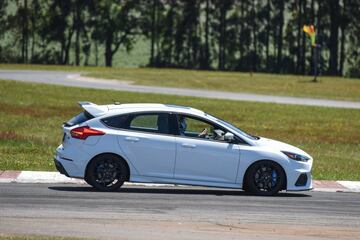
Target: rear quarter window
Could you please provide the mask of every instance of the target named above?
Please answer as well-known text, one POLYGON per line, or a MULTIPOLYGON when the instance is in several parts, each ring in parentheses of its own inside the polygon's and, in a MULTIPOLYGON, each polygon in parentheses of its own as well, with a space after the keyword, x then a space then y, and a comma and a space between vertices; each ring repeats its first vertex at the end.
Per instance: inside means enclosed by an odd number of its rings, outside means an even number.
POLYGON ((116 115, 118 116, 109 117, 102 119, 101 122, 102 122, 107 126, 113 128, 121 129, 122 128, 126 128, 126 123, 127 121, 129 116, 127 115, 116 115))
POLYGON ((80 124, 89 120, 93 118, 94 118, 91 114, 85 111, 83 112, 82 112, 77 115, 69 120, 64 124, 67 126, 72 126, 80 124))
POLYGON ((105 118, 102 119, 101 122, 108 127, 118 129, 123 129, 137 131, 168 134, 170 133, 169 126, 169 113, 138 113, 136 114, 118 115, 105 118))

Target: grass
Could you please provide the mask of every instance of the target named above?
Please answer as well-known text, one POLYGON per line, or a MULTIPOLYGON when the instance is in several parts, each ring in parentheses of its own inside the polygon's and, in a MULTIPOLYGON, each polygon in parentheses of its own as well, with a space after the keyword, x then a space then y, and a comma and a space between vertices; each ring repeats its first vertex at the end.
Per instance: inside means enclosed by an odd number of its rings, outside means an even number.
POLYGON ((137 84, 159 86, 205 89, 238 92, 247 92, 263 94, 304 97, 336 99, 341 100, 360 101, 360 79, 353 79, 338 77, 319 77, 320 83, 315 83, 311 82, 312 76, 287 75, 273 74, 230 72, 169 69, 133 68, 121 68, 87 67, 56 66, 40 65, 12 65, 0 64, 0 69, 25 69, 75 71, 79 71, 91 77, 131 81, 137 84))
POLYGON ((61 124, 82 110, 77 105, 77 101, 84 100, 102 104, 110 103, 112 98, 122 102, 155 102, 184 105, 198 108, 232 122, 244 130, 254 134, 287 142, 300 147, 312 155, 315 159, 313 173, 314 179, 345 180, 360 180, 360 110, 315 107, 232 101, 203 99, 200 98, 125 92, 65 87, 52 85, 26 83, 11 81, 0 81, 0 170, 54 170, 52 159, 55 148, 60 144, 62 135, 61 124))

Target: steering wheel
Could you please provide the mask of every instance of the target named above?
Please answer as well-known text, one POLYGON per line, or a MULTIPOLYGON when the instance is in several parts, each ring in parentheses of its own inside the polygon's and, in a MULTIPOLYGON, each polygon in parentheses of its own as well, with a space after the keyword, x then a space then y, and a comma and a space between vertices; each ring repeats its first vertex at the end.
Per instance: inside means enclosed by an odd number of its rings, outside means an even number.
POLYGON ((207 128, 203 128, 205 129, 200 133, 197 135, 200 137, 204 137, 205 138, 206 137, 208 133, 208 129, 207 128))

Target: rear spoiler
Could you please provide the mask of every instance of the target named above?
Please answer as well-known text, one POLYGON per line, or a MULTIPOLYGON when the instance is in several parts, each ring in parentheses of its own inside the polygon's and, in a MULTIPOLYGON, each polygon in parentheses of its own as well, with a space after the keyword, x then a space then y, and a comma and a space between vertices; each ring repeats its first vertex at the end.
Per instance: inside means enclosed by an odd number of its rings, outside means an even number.
POLYGON ((93 116, 96 117, 98 117, 107 113, 108 111, 108 107, 106 106, 98 105, 91 102, 83 101, 79 101, 78 103, 80 107, 81 107, 87 112, 93 116))

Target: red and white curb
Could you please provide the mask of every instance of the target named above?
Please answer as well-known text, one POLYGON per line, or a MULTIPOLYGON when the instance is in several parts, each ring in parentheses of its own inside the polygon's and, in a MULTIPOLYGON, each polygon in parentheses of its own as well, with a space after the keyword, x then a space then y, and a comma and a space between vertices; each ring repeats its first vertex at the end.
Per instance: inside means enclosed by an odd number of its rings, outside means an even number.
MULTIPOLYGON (((79 179, 69 178, 57 172, 31 171, 0 171, 0 183, 46 183, 55 184, 60 183, 64 184, 69 183, 81 184, 85 184, 85 181, 79 179)), ((332 192, 360 192, 360 181, 335 181, 313 180, 313 191, 332 192)), ((125 183, 125 185, 130 185, 154 187, 161 186, 175 186, 172 184, 159 184, 137 183, 125 183)))
MULTIPOLYGON (((69 178, 57 172, 33 171, 0 171, 0 183, 38 183, 61 184, 65 184, 69 183, 76 184, 87 184, 84 180, 73 178, 69 178)), ((125 185, 154 187, 161 186, 175 186, 172 184, 160 184, 138 183, 132 183, 126 182, 125 185)))

